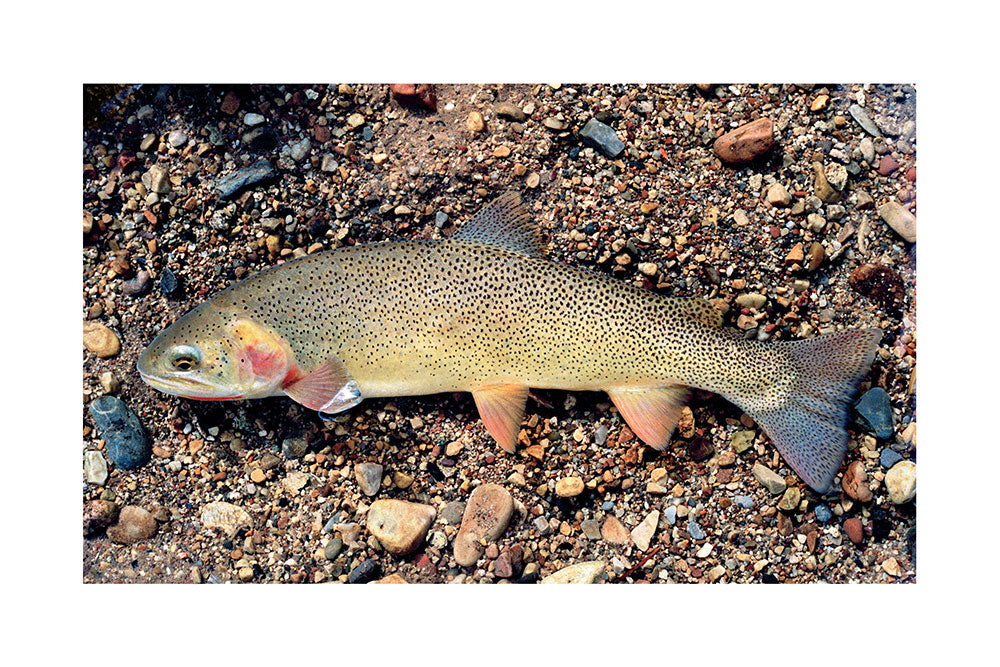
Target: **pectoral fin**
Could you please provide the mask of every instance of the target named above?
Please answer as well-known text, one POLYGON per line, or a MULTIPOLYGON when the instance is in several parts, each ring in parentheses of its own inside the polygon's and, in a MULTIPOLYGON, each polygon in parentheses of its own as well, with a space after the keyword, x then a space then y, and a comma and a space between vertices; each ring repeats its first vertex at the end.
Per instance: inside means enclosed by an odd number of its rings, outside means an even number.
POLYGON ((488 431, 505 451, 514 453, 518 432, 523 419, 528 389, 524 386, 508 384, 485 387, 472 392, 480 415, 484 422, 488 431))
POLYGON ((658 450, 664 449, 670 441, 672 434, 678 423, 682 409, 687 400, 689 391, 684 385, 671 385, 660 388, 635 390, 631 389, 611 390, 607 392, 630 428, 645 443, 658 450))
POLYGON ((344 411, 360 403, 363 398, 356 382, 339 359, 331 358, 311 372, 285 386, 284 393, 297 402, 311 409, 330 414, 344 411))

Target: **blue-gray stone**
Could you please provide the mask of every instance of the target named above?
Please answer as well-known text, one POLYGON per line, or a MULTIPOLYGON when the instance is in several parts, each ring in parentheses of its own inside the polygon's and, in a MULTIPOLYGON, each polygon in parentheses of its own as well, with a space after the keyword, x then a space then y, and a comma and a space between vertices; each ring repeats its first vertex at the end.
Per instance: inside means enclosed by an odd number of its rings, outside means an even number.
POLYGON ((174 294, 179 289, 179 281, 175 274, 167 267, 164 267, 160 279, 160 287, 163 294, 169 296, 174 294))
POLYGON ((696 540, 705 539, 705 534, 698 524, 694 521, 689 521, 687 525, 687 531, 692 538, 696 540))
POLYGON ((753 508, 754 504, 753 499, 748 495, 734 495, 734 503, 743 508, 748 509, 753 508))
POLYGON ((833 515, 831 510, 828 506, 824 504, 816 505, 815 512, 815 516, 817 521, 821 523, 826 523, 831 519, 833 515))
POLYGON ((364 141, 371 141, 373 138, 373 131, 370 125, 364 125, 362 132, 364 141))
POLYGON ((245 167, 215 183, 221 200, 230 199, 248 187, 274 179, 278 175, 276 170, 269 160, 260 160, 249 166, 245 167))
POLYGON ((602 510, 607 511, 612 511, 614 507, 614 502, 612 501, 605 501, 602 505, 602 510))
POLYGON ((880 463, 883 468, 888 469, 904 458, 899 453, 887 447, 881 450, 880 457, 880 463))
POLYGON ((435 216, 435 221, 438 228, 443 228, 448 221, 450 217, 445 213, 441 211, 438 211, 435 216))
POLYGON ((624 150, 625 145, 618 137, 614 130, 607 125, 593 118, 591 118, 580 132, 580 137, 588 144, 597 149, 608 158, 615 158, 624 150))
POLYGON ((676 506, 670 505, 665 508, 663 512, 664 516, 670 525, 674 525, 676 521, 676 517, 677 511, 676 506))
POLYGON ((99 436, 104 439, 107 456, 117 467, 130 470, 136 469, 148 462, 151 456, 152 446, 149 438, 139 419, 122 400, 106 394, 91 402, 89 412, 95 423, 99 436))
POLYGON ((879 387, 873 387, 864 394, 854 407, 855 412, 859 418, 859 424, 878 438, 883 440, 891 438, 894 432, 893 416, 889 398, 885 390, 879 387))
POLYGON ((365 583, 373 579, 378 575, 379 565, 377 561, 373 559, 367 559, 353 569, 348 576, 348 583, 352 584, 361 583, 365 583))

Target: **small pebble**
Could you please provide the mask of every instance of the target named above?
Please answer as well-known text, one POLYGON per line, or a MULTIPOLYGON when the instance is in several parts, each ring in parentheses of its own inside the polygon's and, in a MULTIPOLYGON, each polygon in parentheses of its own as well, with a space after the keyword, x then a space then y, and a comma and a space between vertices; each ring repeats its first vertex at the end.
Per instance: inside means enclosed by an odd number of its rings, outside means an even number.
POLYGON ((916 464, 911 461, 905 460, 897 462, 886 474, 884 481, 891 501, 897 505, 905 504, 915 498, 916 488, 916 464))

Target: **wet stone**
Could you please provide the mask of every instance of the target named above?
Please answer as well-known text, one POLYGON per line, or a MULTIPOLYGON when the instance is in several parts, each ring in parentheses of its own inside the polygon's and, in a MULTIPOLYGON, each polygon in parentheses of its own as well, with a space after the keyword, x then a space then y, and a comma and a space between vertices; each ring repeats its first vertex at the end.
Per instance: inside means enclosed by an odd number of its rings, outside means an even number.
POLYGON ((378 577, 380 570, 378 562, 374 559, 367 559, 352 569, 348 576, 348 583, 353 584, 357 584, 366 583, 378 577))
POLYGON ((883 440, 891 438, 894 432, 893 416, 889 397, 886 391, 879 387, 873 387, 864 394, 854 407, 856 413, 863 428, 883 440))
POLYGON ((884 447, 881 451, 879 459, 881 466, 886 469, 891 468, 903 458, 901 454, 888 447, 884 447))
POLYGON ((308 450, 308 441, 303 437, 286 438, 282 443, 282 453, 286 458, 293 459, 301 458, 308 450))
POLYGON ((405 556, 416 550, 423 541, 437 512, 432 506, 395 499, 384 499, 373 502, 368 512, 367 528, 379 541, 388 552, 397 556, 405 556))
POLYGON ((848 284, 858 292, 871 299, 883 307, 894 312, 899 310, 903 305, 905 294, 905 290, 901 276, 891 268, 875 264, 868 263, 855 268, 848 277, 848 284))
POLYGON ((895 201, 890 201, 878 207, 878 212, 880 216, 886 223, 890 227, 901 237, 908 242, 913 244, 916 240, 916 217, 905 207, 895 201))
POLYGON ((86 482, 103 486, 107 480, 108 476, 108 470, 107 463, 102 454, 96 450, 88 450, 84 456, 84 471, 86 482))
POLYGON ((716 155, 724 162, 728 164, 742 164, 758 158, 769 152, 774 147, 773 125, 771 120, 767 118, 762 118, 729 131, 715 140, 713 148, 716 155))
POLYGON ((624 150, 625 145, 618 137, 614 130, 610 127, 593 118, 591 118, 580 132, 580 137, 589 145, 599 150, 604 156, 612 159, 618 156, 624 150))
POLYGON ((117 523, 107 529, 107 534, 111 541, 121 544, 130 544, 149 538, 156 532, 157 524, 151 513, 141 507, 133 506, 126 506, 121 509, 117 523))
POLYGON ((703 436, 699 436, 694 439, 688 444, 687 449, 688 457, 692 460, 698 462, 704 461, 712 457, 715 452, 712 442, 707 438, 703 436))
POLYGON ((459 532, 453 543, 455 561, 462 566, 473 566, 482 554, 483 548, 480 540, 492 541, 501 535, 510 521, 514 509, 513 498, 504 488, 494 484, 482 484, 475 489, 468 499, 459 532))
POLYGON ((540 583, 545 584, 590 584, 600 579, 605 570, 605 563, 602 561, 589 561, 591 562, 578 563, 564 568, 555 572, 542 579, 540 583))
POLYGON ((739 454, 746 451, 752 447, 755 436, 755 431, 744 430, 738 432, 733 435, 731 443, 735 452, 739 454))
POLYGON ((381 485, 383 466, 379 464, 369 463, 359 463, 354 466, 355 478, 362 492, 367 496, 373 496, 377 494, 381 485))
POLYGON ((86 349, 95 354, 101 358, 109 358, 117 355, 120 350, 120 342, 118 336, 110 329, 104 325, 97 322, 86 322, 83 328, 83 343, 86 349))
POLYGON ((166 267, 165 266, 161 273, 160 282, 160 289, 163 294, 167 296, 175 295, 178 291, 180 286, 180 281, 173 271, 166 267))
POLYGON ((112 463, 117 467, 129 470, 137 469, 149 461, 152 451, 150 440, 138 418, 125 403, 116 397, 105 395, 92 401, 88 410, 95 423, 98 432, 105 442, 105 450, 112 463))
POLYGON ((339 538, 333 538, 327 542, 324 548, 324 556, 327 560, 332 561, 336 559, 339 555, 343 548, 343 541, 339 538))
POLYGON ((882 137, 882 133, 864 108, 857 104, 852 104, 849 109, 849 112, 852 117, 867 133, 874 137, 882 137))
POLYGON ((245 189, 271 180, 277 177, 277 172, 269 160, 261 160, 249 166, 245 167, 230 175, 223 178, 217 182, 216 186, 220 199, 224 200, 232 198, 245 189))
POLYGON ((864 468, 864 464, 860 461, 853 461, 846 469, 842 479, 842 489, 849 497, 860 502, 869 502, 874 497, 868 485, 867 475, 864 468))
POLYGON ((519 576, 523 568, 523 555, 524 551, 521 545, 516 544, 504 549, 499 555, 494 564, 494 571, 497 576, 503 578, 511 578, 519 576))
POLYGON ((242 508, 231 503, 219 501, 209 503, 203 506, 200 515, 200 519, 204 527, 211 529, 218 528, 229 537, 233 537, 241 530, 249 530, 254 525, 251 516, 242 508))
POLYGON ((897 462, 885 475, 885 485, 892 503, 899 505, 909 502, 915 497, 916 489, 916 464, 911 461, 905 460, 897 462))
POLYGON ((84 536, 89 536, 106 528, 114 523, 117 519, 119 515, 119 508, 115 503, 105 500, 93 500, 86 503, 83 510, 83 532, 84 536))
POLYGON ((137 272, 135 277, 124 282, 122 288, 123 293, 128 296, 138 296, 143 294, 149 290, 151 284, 151 280, 148 272, 144 270, 137 272))
POLYGON ((753 467, 752 472, 755 478, 773 495, 777 495, 783 493, 788 485, 782 477, 759 462, 756 462, 753 467))

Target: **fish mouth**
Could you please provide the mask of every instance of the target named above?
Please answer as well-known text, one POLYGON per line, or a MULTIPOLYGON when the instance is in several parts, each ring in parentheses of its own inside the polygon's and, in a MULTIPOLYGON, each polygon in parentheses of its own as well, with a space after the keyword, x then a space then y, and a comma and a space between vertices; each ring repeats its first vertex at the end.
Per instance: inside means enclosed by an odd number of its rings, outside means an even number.
POLYGON ((243 398, 242 394, 233 394, 231 389, 219 387, 195 378, 178 376, 174 377, 166 377, 148 374, 139 369, 139 374, 142 380, 153 388, 165 393, 195 400, 237 400, 243 398))

